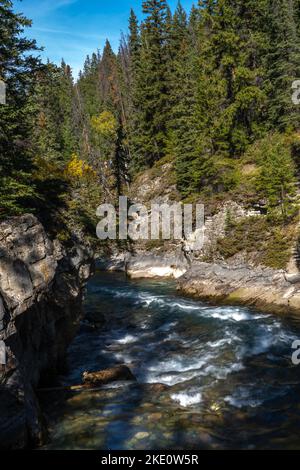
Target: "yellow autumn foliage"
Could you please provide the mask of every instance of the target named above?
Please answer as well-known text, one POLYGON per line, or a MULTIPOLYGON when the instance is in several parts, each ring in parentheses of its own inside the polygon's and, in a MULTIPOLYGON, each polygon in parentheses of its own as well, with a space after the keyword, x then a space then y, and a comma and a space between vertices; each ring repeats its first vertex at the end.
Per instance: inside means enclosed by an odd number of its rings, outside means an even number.
POLYGON ((65 172, 65 176, 72 179, 78 179, 88 177, 94 177, 96 176, 96 172, 94 171, 92 167, 83 160, 79 158, 77 154, 72 154, 72 156, 66 167, 65 172))
POLYGON ((101 115, 95 116, 94 115, 91 119, 91 125, 94 131, 95 131, 101 136, 105 138, 114 138, 116 137, 117 127, 117 121, 113 114, 109 111, 105 111, 100 114, 101 115))

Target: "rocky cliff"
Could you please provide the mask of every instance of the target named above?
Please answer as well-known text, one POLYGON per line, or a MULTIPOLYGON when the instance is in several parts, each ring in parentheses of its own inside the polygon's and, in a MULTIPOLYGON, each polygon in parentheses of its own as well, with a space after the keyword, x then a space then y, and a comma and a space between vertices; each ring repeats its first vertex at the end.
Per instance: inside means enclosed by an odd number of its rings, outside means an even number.
POLYGON ((228 265, 224 263, 195 263, 178 281, 178 289, 183 293, 194 296, 203 300, 219 303, 243 305, 256 308, 266 312, 285 314, 300 314, 300 279, 299 275, 292 276, 288 275, 282 270, 276 270, 262 267, 254 269, 250 266, 242 265, 238 266, 228 265))
POLYGON ((80 317, 84 285, 91 273, 92 259, 90 251, 75 242, 67 250, 56 240, 51 240, 38 220, 32 215, 12 218, 0 224, 0 449, 20 448, 41 443, 44 436, 43 422, 35 390, 41 382, 49 382, 54 374, 62 370, 65 363, 66 349, 76 332, 80 317))

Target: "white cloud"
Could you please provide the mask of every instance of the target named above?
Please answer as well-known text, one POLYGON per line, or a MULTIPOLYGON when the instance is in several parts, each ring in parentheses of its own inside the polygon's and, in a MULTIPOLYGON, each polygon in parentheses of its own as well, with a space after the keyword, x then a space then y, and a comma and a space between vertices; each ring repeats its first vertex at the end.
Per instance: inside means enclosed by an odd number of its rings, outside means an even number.
POLYGON ((45 0, 41 3, 44 4, 48 9, 48 11, 53 11, 63 7, 66 6, 76 3, 79 0, 58 0, 54 1, 49 0, 45 0))
POLYGON ((59 9, 73 4, 79 0, 38 0, 40 1, 34 1, 29 5, 24 4, 22 10, 26 9, 26 16, 33 17, 37 18, 46 16, 51 13, 59 9))
POLYGON ((80 33, 75 31, 71 31, 59 29, 51 28, 38 27, 34 27, 34 30, 43 33, 55 34, 62 35, 67 35, 75 37, 77 37, 85 39, 106 39, 107 36, 103 35, 95 34, 90 34, 80 33))

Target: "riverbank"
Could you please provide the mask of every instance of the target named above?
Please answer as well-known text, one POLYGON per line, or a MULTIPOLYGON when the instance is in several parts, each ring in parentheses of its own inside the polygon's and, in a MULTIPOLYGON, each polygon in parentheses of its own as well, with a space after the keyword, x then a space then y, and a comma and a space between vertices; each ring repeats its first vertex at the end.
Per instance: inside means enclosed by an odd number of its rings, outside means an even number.
POLYGON ((248 306, 268 313, 289 314, 295 314, 300 315, 300 289, 299 276, 295 275, 291 276, 287 275, 284 271, 278 271, 263 267, 254 269, 246 265, 236 266, 220 264, 197 263, 190 268, 178 281, 178 290, 182 293, 207 301, 215 303, 248 306))
POLYGON ((161 254, 153 253, 141 253, 133 255, 128 254, 120 254, 109 260, 102 260, 98 265, 100 269, 115 272, 125 272, 132 279, 147 279, 172 278, 177 280, 178 289, 181 293, 212 303, 238 305, 253 307, 268 313, 289 314, 300 315, 300 275, 290 274, 283 270, 276 270, 265 267, 252 267, 245 264, 207 263, 196 261, 189 261, 179 249, 177 252, 161 254))

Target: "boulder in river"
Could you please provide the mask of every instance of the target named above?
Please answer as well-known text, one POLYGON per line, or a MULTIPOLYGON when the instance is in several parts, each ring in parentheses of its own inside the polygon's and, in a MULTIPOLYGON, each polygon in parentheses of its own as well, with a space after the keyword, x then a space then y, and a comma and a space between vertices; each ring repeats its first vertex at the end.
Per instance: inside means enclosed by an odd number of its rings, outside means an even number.
POLYGON ((136 381, 136 379, 129 368, 124 365, 120 365, 114 367, 95 372, 84 372, 82 377, 84 385, 94 386, 98 386, 107 384, 116 381, 136 381))

